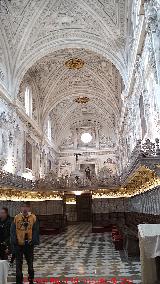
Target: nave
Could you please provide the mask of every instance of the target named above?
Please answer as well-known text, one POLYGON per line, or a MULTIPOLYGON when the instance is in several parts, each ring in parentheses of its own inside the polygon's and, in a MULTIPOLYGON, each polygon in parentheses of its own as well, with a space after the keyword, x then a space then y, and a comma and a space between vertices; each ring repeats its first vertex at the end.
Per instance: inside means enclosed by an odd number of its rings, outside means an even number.
MULTIPOLYGON (((62 279, 66 277, 77 277, 81 280, 86 278, 98 279, 103 277, 111 283, 111 277, 117 278, 117 284, 122 284, 120 277, 128 278, 128 283, 160 284, 160 0, 0 0, 0 212, 0 269, 0 284, 7 284, 8 268, 7 258, 11 247, 17 256, 17 270, 9 268, 9 284, 25 284, 22 275, 21 263, 23 255, 19 255, 19 251, 28 253, 28 260, 30 284, 35 284, 33 264, 35 268, 35 277, 42 278, 56 277, 62 279), (33 263, 33 246, 38 244, 39 231, 36 227, 36 219, 40 225, 41 243, 36 249, 33 263), (10 224, 14 219, 14 241, 10 241, 10 224), (141 264, 136 258, 140 256, 141 264)), ((24 262, 24 276, 27 277, 27 266, 24 262)))
MULTIPOLYGON (((35 259, 34 263, 35 271, 35 280, 42 279, 56 278, 57 280, 61 280, 69 278, 76 278, 83 283, 84 279, 96 280, 104 278, 106 279, 108 284, 114 283, 112 277, 117 279, 117 284, 122 283, 120 278, 125 278, 135 284, 141 283, 140 272, 140 262, 136 259, 127 259, 123 251, 116 251, 112 243, 111 237, 111 233, 92 233, 90 223, 82 223, 68 226, 68 230, 59 235, 47 236, 41 236, 40 246, 35 249, 35 259)), ((15 264, 13 268, 10 268, 8 284, 15 284, 15 264)), ((24 260, 24 276, 26 279, 27 273, 27 268, 24 260)), ((52 282, 43 282, 47 284, 52 282)))

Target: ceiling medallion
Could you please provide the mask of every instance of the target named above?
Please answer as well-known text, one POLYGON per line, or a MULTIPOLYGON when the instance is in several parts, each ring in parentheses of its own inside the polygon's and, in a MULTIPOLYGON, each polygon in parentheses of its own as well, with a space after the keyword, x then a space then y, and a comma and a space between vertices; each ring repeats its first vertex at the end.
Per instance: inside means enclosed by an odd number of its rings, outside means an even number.
POLYGON ((70 59, 65 62, 65 66, 69 68, 70 69, 81 69, 84 65, 84 61, 81 59, 77 58, 73 58, 71 59, 70 59))
POLYGON ((75 99, 75 102, 82 104, 86 104, 90 99, 87 97, 79 97, 75 99))

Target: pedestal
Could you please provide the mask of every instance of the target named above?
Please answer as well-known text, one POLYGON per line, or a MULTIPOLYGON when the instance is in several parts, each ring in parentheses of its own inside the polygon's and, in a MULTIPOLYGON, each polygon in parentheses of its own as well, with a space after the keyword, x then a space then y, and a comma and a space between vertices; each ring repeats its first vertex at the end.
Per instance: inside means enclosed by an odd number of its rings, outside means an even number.
POLYGON ((159 263, 160 249, 160 225, 158 224, 143 224, 138 226, 139 232, 139 240, 140 252, 141 268, 142 280, 142 284, 151 284, 160 283, 160 278, 159 267, 160 261, 159 263))

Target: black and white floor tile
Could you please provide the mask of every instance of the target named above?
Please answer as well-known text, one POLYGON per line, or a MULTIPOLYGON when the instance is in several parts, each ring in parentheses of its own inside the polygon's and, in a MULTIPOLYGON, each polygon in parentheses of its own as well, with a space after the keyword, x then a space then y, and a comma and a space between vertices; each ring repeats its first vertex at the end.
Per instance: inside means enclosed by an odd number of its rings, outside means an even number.
MULTIPOLYGON (((125 278, 131 281, 130 283, 137 284, 141 284, 140 265, 140 261, 132 259, 128 260, 123 252, 116 251, 112 243, 111 237, 110 233, 91 233, 91 224, 82 224, 69 226, 66 232, 60 235, 48 236, 41 236, 41 243, 35 250, 35 259, 34 263, 35 273, 35 277, 39 279, 45 279, 56 278, 62 280, 68 278, 68 280, 74 278, 81 280, 88 279, 95 281, 97 279, 102 278, 107 280, 106 283, 128 283, 130 282, 122 282, 121 278, 125 278), (117 282, 111 281, 112 278, 117 279, 117 282)), ((15 267, 12 267, 9 272, 8 284, 15 284, 15 267)), ((27 276, 27 269, 25 261, 23 269, 25 278, 27 276)), ((48 281, 43 283, 52 283, 48 281)))

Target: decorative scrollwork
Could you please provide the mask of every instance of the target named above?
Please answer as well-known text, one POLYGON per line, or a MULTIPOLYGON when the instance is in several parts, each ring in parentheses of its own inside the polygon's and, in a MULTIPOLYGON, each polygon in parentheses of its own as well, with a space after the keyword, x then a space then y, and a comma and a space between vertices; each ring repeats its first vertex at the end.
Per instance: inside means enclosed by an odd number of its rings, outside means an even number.
POLYGON ((89 98, 84 96, 81 96, 77 98, 76 97, 75 102, 76 102, 80 104, 87 104, 85 103, 89 102, 90 99, 89 98))
POLYGON ((65 66, 70 69, 80 69, 84 66, 85 62, 81 59, 77 58, 74 58, 70 59, 65 62, 65 66))

